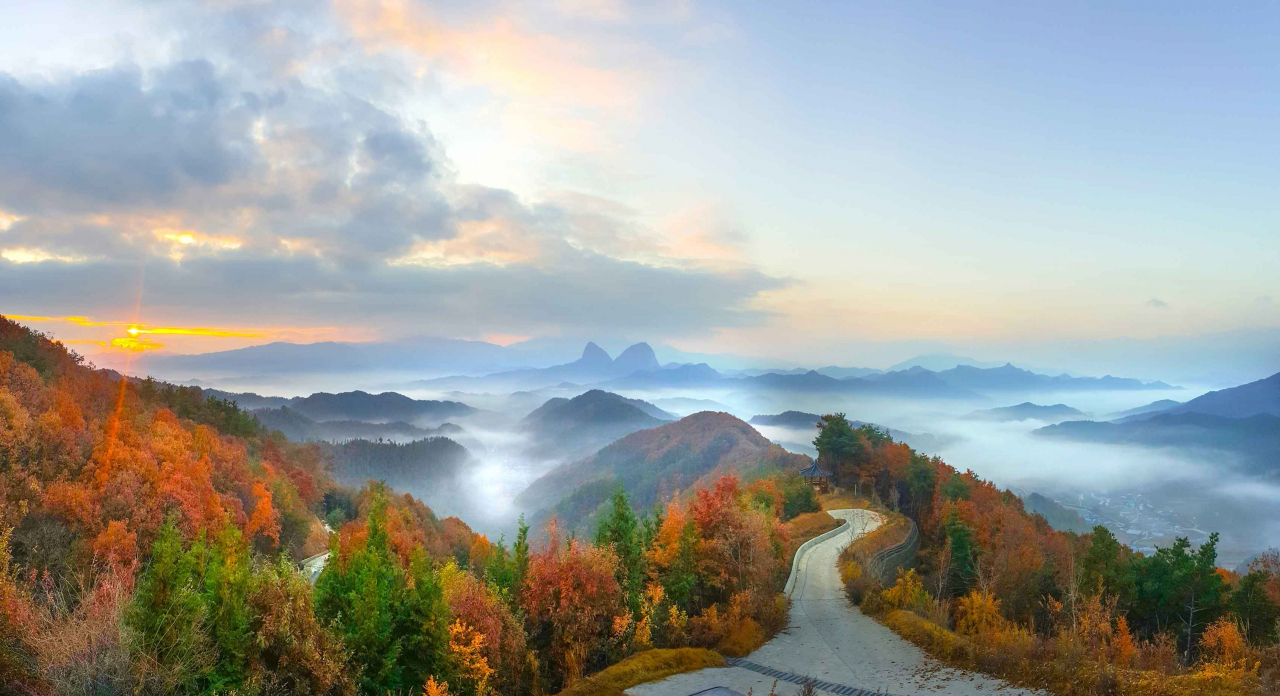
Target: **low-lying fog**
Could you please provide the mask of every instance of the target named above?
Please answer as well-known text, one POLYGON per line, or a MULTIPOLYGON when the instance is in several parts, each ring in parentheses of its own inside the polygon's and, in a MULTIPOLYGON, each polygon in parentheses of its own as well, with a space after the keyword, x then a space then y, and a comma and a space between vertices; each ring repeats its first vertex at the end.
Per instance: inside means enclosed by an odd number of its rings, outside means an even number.
MULTIPOLYGON (((619 390, 623 396, 644 399, 680 417, 701 410, 724 410, 743 419, 790 410, 818 413, 843 412, 849 417, 921 436, 931 435, 935 453, 960 470, 971 469, 980 476, 1025 495, 1035 491, 1076 509, 1089 523, 1104 522, 1135 547, 1146 550, 1185 535, 1200 543, 1210 531, 1221 531, 1220 564, 1230 567, 1260 550, 1280 543, 1280 486, 1238 474, 1229 456, 1140 447, 1070 442, 1032 435, 1032 431, 1052 423, 1036 421, 991 422, 964 418, 972 411, 1030 402, 1041 405, 1066 404, 1096 420, 1161 399, 1187 400, 1208 391, 1204 387, 1169 391, 1104 391, 998 395, 985 401, 907 400, 824 394, 747 393, 726 389, 644 391, 619 390)), ((474 454, 478 464, 462 489, 470 495, 440 497, 427 490, 414 490, 442 515, 459 515, 480 532, 511 534, 518 511, 511 502, 530 482, 562 462, 525 456, 525 438, 516 430, 520 419, 548 398, 577 396, 585 387, 569 387, 517 394, 445 392, 405 389, 402 374, 362 374, 316 378, 242 379, 205 385, 284 396, 356 389, 374 392, 394 389, 411 397, 461 401, 483 412, 454 421, 485 447, 474 454)), ((755 426, 766 437, 793 451, 812 455, 813 430, 755 426)))

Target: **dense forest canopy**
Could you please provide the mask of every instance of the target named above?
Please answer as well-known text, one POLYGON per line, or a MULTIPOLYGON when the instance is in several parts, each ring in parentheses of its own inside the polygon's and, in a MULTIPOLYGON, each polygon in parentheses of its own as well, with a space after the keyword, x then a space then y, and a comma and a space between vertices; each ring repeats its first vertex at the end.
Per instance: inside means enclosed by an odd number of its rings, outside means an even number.
POLYGON ((93 369, 59 343, 0 317, 0 691, 27 694, 74 693, 517 694, 554 692, 630 654, 653 647, 715 646, 729 652, 744 639, 756 645, 785 624, 785 605, 776 595, 786 577, 788 538, 781 520, 817 507, 814 498, 787 494, 795 480, 761 479, 748 485, 733 476, 671 500, 648 515, 638 516, 625 492, 617 489, 590 542, 562 534, 554 522, 534 545, 525 525, 511 544, 475 534, 458 518, 441 519, 418 500, 376 482, 352 489, 334 481, 334 459, 353 477, 365 471, 371 447, 396 449, 408 463, 414 448, 457 448, 454 465, 465 465, 466 451, 444 438, 406 445, 357 441, 341 445, 293 444, 229 401, 199 390, 93 369), (314 588, 296 562, 328 552, 314 588))

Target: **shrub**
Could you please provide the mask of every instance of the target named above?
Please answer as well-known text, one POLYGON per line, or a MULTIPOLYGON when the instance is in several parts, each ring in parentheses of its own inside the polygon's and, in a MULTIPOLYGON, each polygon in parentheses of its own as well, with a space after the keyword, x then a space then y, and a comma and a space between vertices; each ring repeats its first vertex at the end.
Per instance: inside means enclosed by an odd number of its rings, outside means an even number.
POLYGON ((885 615, 884 623, 909 641, 936 656, 949 662, 970 663, 974 652, 972 644, 968 640, 909 611, 894 610, 885 615))
POLYGON ((1235 621, 1227 617, 1222 617, 1207 627, 1201 637, 1200 644, 1205 661, 1226 665, 1234 664, 1243 659, 1248 646, 1235 621))
POLYGON ((1006 627, 1007 623, 1000 613, 1000 601, 989 592, 974 590, 959 600, 956 609, 957 616, 956 633, 967 636, 982 636, 999 632, 1006 627))
POLYGON ((753 619, 744 617, 729 625, 726 633, 716 646, 716 650, 722 654, 731 657, 744 657, 762 646, 766 640, 764 629, 753 619))
POLYGON ((924 588, 914 569, 910 569, 905 572, 900 571, 895 585, 882 593, 883 598, 885 603, 893 608, 910 610, 922 614, 929 611, 929 607, 932 603, 932 598, 924 588))

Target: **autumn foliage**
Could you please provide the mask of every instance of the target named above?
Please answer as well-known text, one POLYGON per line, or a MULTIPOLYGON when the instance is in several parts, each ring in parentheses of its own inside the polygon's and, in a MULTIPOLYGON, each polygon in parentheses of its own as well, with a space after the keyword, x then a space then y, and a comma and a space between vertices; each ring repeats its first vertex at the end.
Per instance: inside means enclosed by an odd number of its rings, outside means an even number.
MULTIPOLYGON (((1020 498, 968 472, 959 472, 938 458, 923 457, 871 427, 851 428, 839 413, 824 417, 815 442, 821 458, 849 484, 876 501, 891 521, 909 515, 918 525, 922 543, 914 568, 902 572, 890 587, 883 588, 864 571, 853 548, 842 560, 841 573, 853 598, 899 633, 952 663, 993 673, 1021 684, 1060 693, 1273 693, 1280 689, 1280 648, 1276 647, 1280 600, 1280 563, 1272 553, 1259 558, 1241 577, 1216 567, 1216 534, 1196 549, 1185 538, 1146 557, 1124 546, 1103 526, 1083 535, 1053 530, 1042 516, 1027 513, 1020 498)), ((863 541, 865 556, 900 539, 891 523, 863 541)))
POLYGON ((533 544, 523 523, 514 543, 482 537, 457 518, 440 519, 420 501, 374 482, 358 490, 335 485, 324 451, 265 432, 251 415, 202 391, 93 369, 56 342, 0 317, 0 692, 20 694, 86 693, 411 694, 474 696, 554 693, 606 667, 654 648, 678 648, 650 661, 668 673, 683 663, 715 664, 701 646, 748 652, 785 623, 785 604, 777 593, 786 572, 787 533, 780 520, 816 508, 810 491, 793 477, 745 483, 727 476, 709 488, 672 497, 660 515, 638 516, 621 490, 602 514, 594 540, 564 536, 554 525, 533 544), (313 586, 295 564, 327 550, 329 555, 313 586))

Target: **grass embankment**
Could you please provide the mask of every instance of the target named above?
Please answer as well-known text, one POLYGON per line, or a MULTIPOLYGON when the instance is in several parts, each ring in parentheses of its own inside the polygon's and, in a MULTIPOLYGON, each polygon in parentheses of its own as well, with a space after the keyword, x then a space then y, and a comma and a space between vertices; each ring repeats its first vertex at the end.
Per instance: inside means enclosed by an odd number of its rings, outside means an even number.
POLYGON ((872 501, 864 497, 854 495, 852 491, 833 487, 829 493, 819 495, 818 500, 823 510, 849 509, 874 509, 875 506, 872 501))
MULTIPOLYGON (((872 614, 878 621, 932 656, 953 667, 986 673, 1006 680, 1015 685, 1046 690, 1054 694, 1074 695, 1115 694, 1121 696, 1181 696, 1202 695, 1228 696, 1275 693, 1258 679, 1256 662, 1250 664, 1247 658, 1233 662, 1205 662, 1180 674, 1171 674, 1153 669, 1119 668, 1090 654, 1088 647, 1062 636, 1046 640, 1017 630, 995 631, 973 637, 960 635, 910 610, 893 608, 872 614)), ((1144 651, 1140 649, 1135 662, 1142 661, 1144 651)))
POLYGON ((699 648, 681 648, 677 649, 655 649, 641 652, 613 665, 590 677, 581 680, 562 692, 558 696, 621 696, 626 689, 645 683, 666 678, 673 675, 708 668, 725 666, 724 658, 715 651, 699 648))
POLYGON ((785 523, 789 541, 786 556, 787 567, 789 568, 799 547, 806 542, 839 526, 841 521, 833 517, 823 509, 822 511, 804 513, 785 523))

